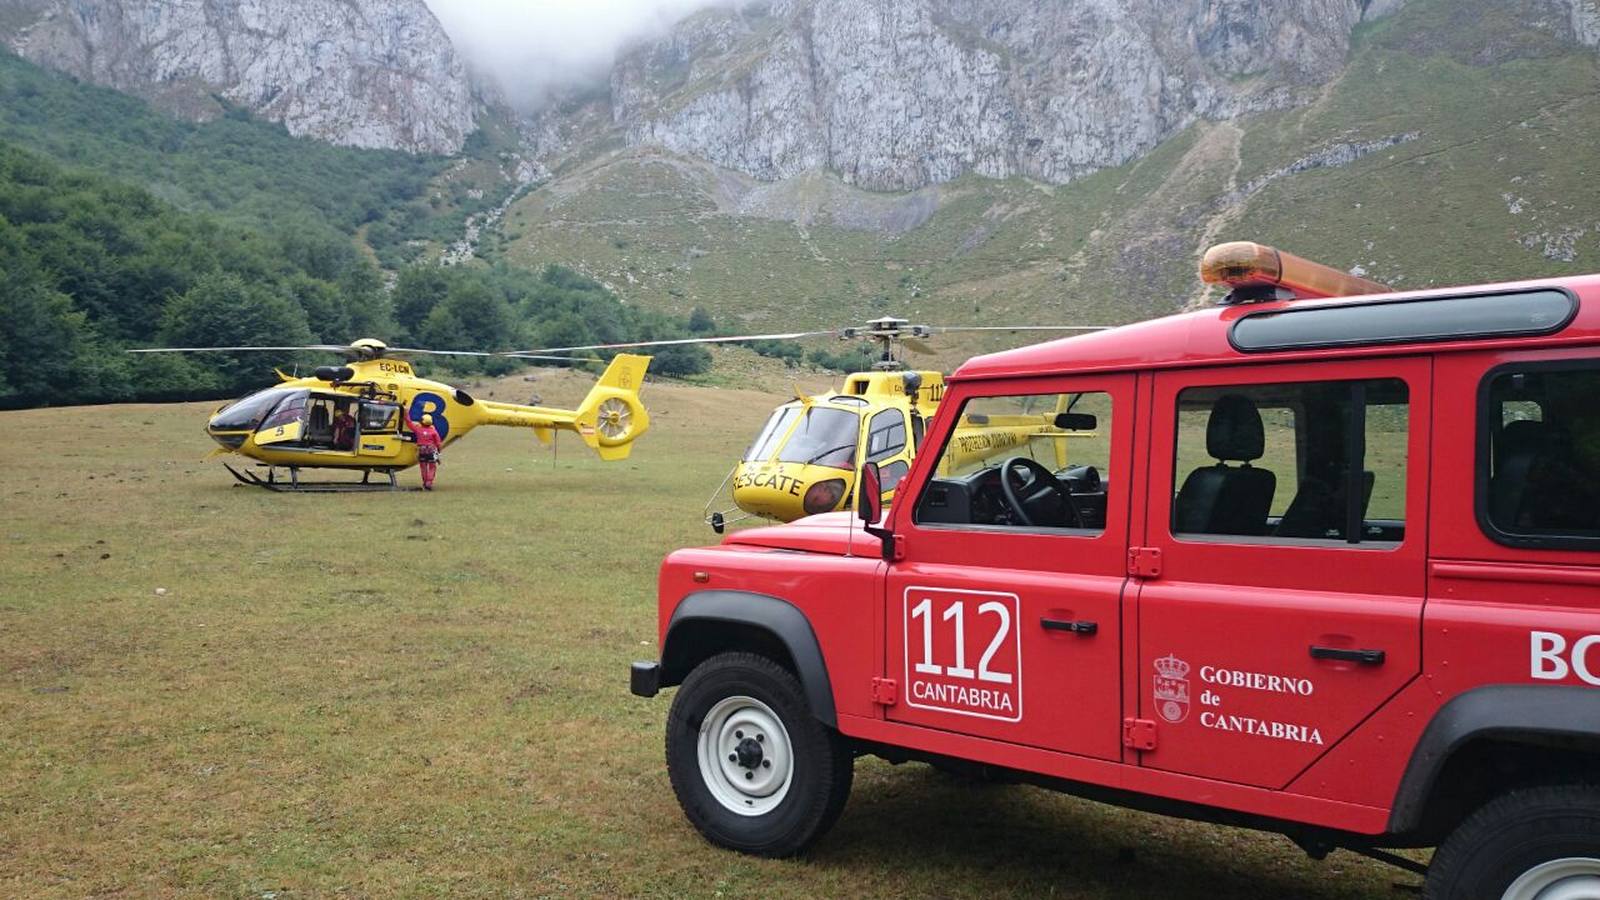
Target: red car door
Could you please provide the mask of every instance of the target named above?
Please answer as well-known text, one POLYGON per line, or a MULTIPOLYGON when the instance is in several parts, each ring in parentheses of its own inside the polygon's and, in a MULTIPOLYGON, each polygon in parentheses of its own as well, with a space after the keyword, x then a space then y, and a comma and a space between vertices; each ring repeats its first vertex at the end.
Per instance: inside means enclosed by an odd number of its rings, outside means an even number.
POLYGON ((1425 536, 1431 384, 1427 358, 1212 369, 1157 374, 1154 381, 1150 487, 1138 599, 1137 698, 1147 749, 1140 762, 1159 769, 1278 789, 1286 785, 1418 675, 1425 578, 1425 536))
POLYGON ((963 406, 922 453, 939 459, 916 493, 896 500, 916 504, 910 516, 897 511, 897 531, 906 555, 888 568, 886 674, 898 682, 899 701, 886 712, 890 720, 1101 758, 1120 759, 1120 667, 1122 634, 1119 606, 1126 575, 1131 445, 1134 419, 1132 375, 997 382, 967 387, 945 401, 963 406), (1008 476, 1022 505, 1037 504, 1023 517, 1007 502, 999 480, 1008 476), (1051 479, 1068 491, 1063 498, 1051 479))

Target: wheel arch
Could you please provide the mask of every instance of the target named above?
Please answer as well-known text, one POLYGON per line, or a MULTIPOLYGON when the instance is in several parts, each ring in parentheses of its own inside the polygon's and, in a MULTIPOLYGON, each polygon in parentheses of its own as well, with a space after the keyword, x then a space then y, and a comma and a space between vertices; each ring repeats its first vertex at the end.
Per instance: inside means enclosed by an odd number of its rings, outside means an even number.
POLYGON ((669 621, 661 652, 660 687, 679 686, 696 665, 715 654, 733 649, 760 653, 789 668, 798 677, 814 717, 830 727, 837 728, 837 713, 826 664, 816 634, 804 613, 788 601, 768 595, 742 591, 712 590, 689 594, 678 604, 669 621))
POLYGON ((1416 744, 1397 791, 1388 826, 1388 835, 1419 845, 1433 844, 1480 805, 1505 790, 1537 783, 1580 779, 1600 768, 1600 690, 1566 685, 1492 685, 1469 690, 1449 700, 1434 716, 1416 744))

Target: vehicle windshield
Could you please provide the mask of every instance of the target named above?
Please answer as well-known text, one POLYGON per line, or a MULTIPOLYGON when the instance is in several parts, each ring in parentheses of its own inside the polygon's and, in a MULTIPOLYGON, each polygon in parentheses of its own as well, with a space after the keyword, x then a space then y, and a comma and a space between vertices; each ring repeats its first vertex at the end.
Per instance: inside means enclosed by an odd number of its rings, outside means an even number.
POLYGON ((799 408, 794 406, 786 406, 775 411, 744 455, 744 461, 751 462, 765 461, 770 458, 777 448, 779 441, 799 414, 799 408))
POLYGON ((219 431, 240 431, 255 430, 274 407, 287 396, 296 393, 294 389, 280 388, 271 388, 247 396, 226 407, 212 418, 209 428, 219 431))
POLYGON ((779 462, 813 464, 846 469, 853 469, 860 432, 860 415, 851 411, 822 407, 811 407, 804 414, 779 454, 779 462))

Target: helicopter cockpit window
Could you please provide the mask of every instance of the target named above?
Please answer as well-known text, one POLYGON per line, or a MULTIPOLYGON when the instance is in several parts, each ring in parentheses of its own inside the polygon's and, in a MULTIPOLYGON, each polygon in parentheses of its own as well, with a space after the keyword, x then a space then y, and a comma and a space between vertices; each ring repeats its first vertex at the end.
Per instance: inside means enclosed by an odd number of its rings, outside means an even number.
POLYGON ((212 418, 209 427, 216 431, 253 431, 259 426, 269 412, 287 396, 296 392, 291 389, 275 388, 261 391, 247 396, 224 408, 212 418))
POLYGON ((360 427, 363 434, 394 433, 397 429, 398 421, 398 408, 392 405, 367 403, 361 406, 360 427))
POLYGON ((308 393, 304 391, 288 391, 276 407, 272 409, 263 422, 258 430, 263 430, 289 424, 300 420, 305 414, 308 397, 308 393))
POLYGON ((868 462, 881 462, 897 455, 904 451, 906 444, 906 431, 904 415, 898 410, 885 410, 875 415, 870 421, 868 433, 868 462))
POLYGON ((786 406, 775 411, 745 454, 744 462, 764 461, 771 458, 800 411, 798 407, 786 406))
POLYGON ((1094 535, 1105 530, 1112 413, 1111 397, 1104 392, 974 398, 966 403, 940 455, 935 474, 918 499, 915 518, 917 524, 1057 530, 1094 535))
POLYGON ((787 440, 779 450, 778 461, 783 462, 816 465, 846 469, 854 469, 860 426, 860 416, 856 412, 819 406, 811 406, 801 413, 787 440))

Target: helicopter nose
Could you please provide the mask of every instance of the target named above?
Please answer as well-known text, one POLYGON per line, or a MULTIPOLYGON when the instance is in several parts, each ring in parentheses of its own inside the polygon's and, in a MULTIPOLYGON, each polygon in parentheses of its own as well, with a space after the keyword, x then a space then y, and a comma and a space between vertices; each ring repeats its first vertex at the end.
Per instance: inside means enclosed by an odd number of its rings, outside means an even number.
POLYGON ((786 522, 806 515, 803 504, 807 486, 796 467, 781 465, 741 466, 736 473, 733 491, 734 502, 741 509, 754 515, 786 522))
POLYGON ((236 450, 243 445, 249 433, 245 431, 223 429, 218 426, 217 417, 214 416, 207 424, 206 429, 209 436, 222 447, 229 450, 236 450))

